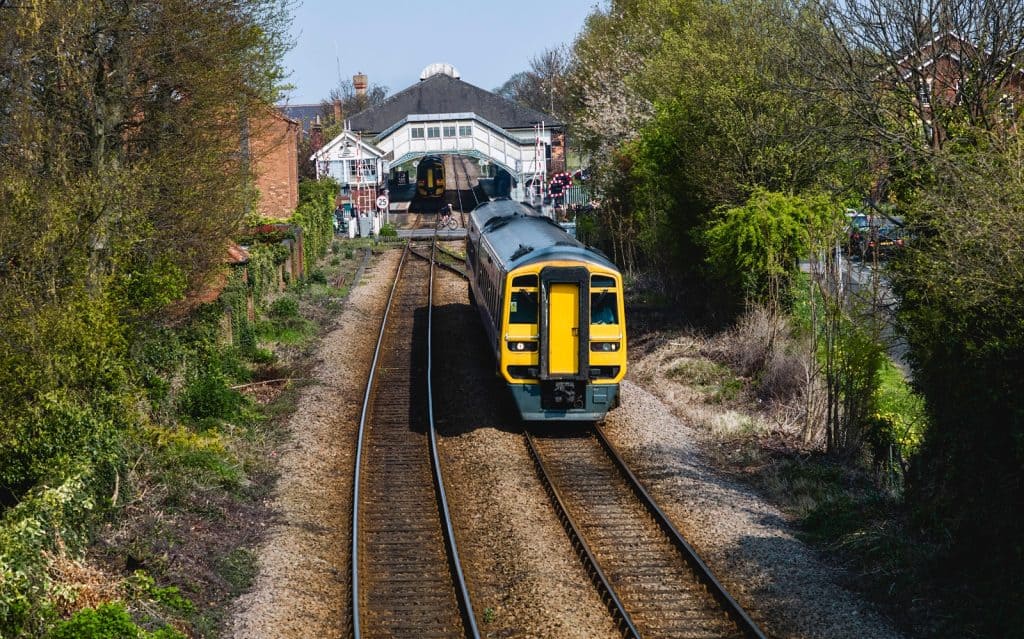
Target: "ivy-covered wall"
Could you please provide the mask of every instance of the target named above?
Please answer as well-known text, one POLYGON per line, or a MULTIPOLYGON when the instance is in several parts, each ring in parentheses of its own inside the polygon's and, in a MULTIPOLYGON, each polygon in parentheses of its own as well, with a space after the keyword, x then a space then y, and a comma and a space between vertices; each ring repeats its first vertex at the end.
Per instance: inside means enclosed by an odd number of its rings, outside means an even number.
POLYGON ((300 183, 300 193, 299 206, 290 221, 302 229, 303 239, 304 260, 307 269, 313 266, 320 258, 324 257, 333 238, 333 215, 335 207, 335 198, 339 189, 337 182, 330 178, 317 181, 308 180, 300 183))

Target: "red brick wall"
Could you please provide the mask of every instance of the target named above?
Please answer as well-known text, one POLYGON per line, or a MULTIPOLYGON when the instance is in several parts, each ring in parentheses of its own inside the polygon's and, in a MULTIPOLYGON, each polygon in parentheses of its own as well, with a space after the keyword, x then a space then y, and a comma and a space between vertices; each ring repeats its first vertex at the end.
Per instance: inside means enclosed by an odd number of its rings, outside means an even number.
POLYGON ((250 124, 250 153, 255 175, 256 187, 260 194, 259 211, 265 217, 276 219, 288 219, 298 205, 298 165, 297 161, 299 124, 283 117, 275 112, 267 115, 250 124))
POLYGON ((565 143, 566 137, 564 132, 552 132, 551 157, 548 164, 548 173, 550 174, 567 171, 566 158, 566 150, 565 143))

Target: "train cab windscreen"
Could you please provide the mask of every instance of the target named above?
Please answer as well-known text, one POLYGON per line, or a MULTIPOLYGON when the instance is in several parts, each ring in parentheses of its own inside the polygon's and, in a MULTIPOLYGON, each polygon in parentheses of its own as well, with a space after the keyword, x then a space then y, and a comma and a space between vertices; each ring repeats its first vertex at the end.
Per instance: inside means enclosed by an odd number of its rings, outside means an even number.
POLYGON ((513 291, 510 298, 509 319, 509 324, 538 324, 538 299, 537 284, 538 280, 536 275, 515 276, 512 283, 513 291))
POLYGON ((591 294, 591 323, 601 325, 613 325, 618 324, 618 314, 617 295, 613 292, 600 292, 591 294))
POLYGON ((619 323, 618 316, 618 300, 615 288, 616 284, 614 278, 604 275, 594 275, 591 279, 590 312, 591 324, 602 325, 615 325, 619 323))
POLYGON ((512 293, 510 304, 510 312, 509 323, 514 324, 537 324, 538 308, 537 291, 517 291, 512 293))

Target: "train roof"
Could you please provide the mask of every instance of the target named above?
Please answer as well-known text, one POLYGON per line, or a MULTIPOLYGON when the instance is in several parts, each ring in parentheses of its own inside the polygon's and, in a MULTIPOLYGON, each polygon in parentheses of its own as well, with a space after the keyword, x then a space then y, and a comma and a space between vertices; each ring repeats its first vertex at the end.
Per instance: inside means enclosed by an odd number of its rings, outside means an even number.
POLYGON ((509 199, 499 199, 482 205, 473 210, 471 215, 476 225, 487 238, 497 257, 508 271, 536 261, 556 259, 587 261, 618 272, 617 267, 602 253, 584 245, 567 233, 551 219, 538 214, 531 208, 509 199))

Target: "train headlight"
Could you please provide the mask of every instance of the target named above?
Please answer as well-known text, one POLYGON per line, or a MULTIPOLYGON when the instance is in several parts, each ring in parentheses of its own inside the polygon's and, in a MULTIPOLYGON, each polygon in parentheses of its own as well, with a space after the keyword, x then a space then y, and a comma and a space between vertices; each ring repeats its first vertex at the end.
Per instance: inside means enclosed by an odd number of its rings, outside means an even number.
POLYGON ((509 349, 518 352, 535 352, 538 348, 537 342, 531 341, 514 341, 509 343, 509 349))
POLYGON ((620 346, 619 342, 591 342, 591 351, 596 352, 614 352, 619 350, 620 346))

